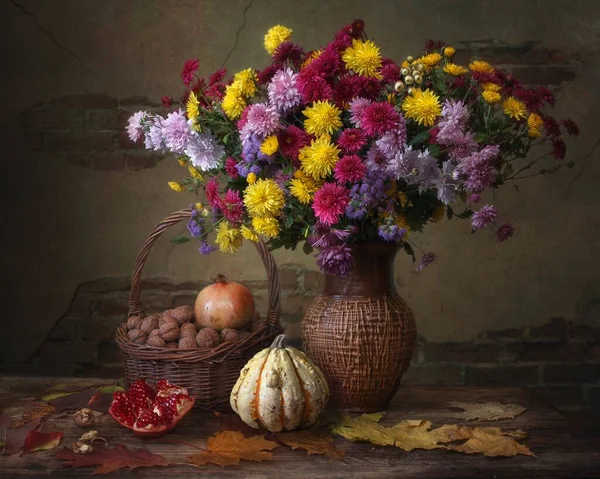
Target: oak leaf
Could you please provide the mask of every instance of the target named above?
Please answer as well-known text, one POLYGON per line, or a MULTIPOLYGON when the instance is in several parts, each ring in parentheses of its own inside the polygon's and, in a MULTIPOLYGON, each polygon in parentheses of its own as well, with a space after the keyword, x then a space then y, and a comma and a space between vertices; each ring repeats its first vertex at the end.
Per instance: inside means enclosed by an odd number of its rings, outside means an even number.
POLYGON ((239 432, 235 431, 220 431, 207 440, 207 447, 206 451, 200 452, 189 457, 188 461, 192 464, 199 466, 205 465, 211 463, 222 466, 235 465, 239 464, 240 460, 257 461, 264 461, 272 459, 272 453, 269 451, 280 446, 276 442, 270 441, 261 436, 255 436, 247 438, 239 432))
POLYGON ((532 456, 534 455, 527 446, 518 443, 513 435, 505 434, 498 428, 470 428, 471 437, 465 443, 458 445, 449 445, 448 449, 469 454, 476 453, 482 453, 486 456, 490 457, 503 456, 513 456, 519 454, 532 456))
POLYGON ((171 461, 160 455, 152 453, 145 449, 129 449, 123 445, 117 445, 111 448, 94 447, 91 453, 87 454, 78 454, 67 448, 62 449, 56 456, 58 460, 67 462, 63 465, 71 467, 98 466, 93 472, 95 474, 105 474, 117 471, 124 468, 133 469, 141 467, 151 467, 160 466, 164 467, 170 465, 171 461))
POLYGON ((504 404, 496 402, 474 403, 461 402, 457 401, 448 402, 450 406, 464 410, 464 411, 453 413, 452 416, 457 418, 466 420, 495 421, 506 419, 511 419, 525 411, 525 408, 515 404, 504 404))
POLYGON ((44 451, 52 449, 58 446, 63 436, 63 432, 51 432, 45 433, 31 430, 25 439, 22 449, 21 456, 39 451, 44 451))
POLYGON ((336 449, 333 443, 333 438, 324 431, 318 431, 304 430, 295 432, 277 433, 276 436, 279 441, 293 449, 301 448, 307 451, 308 455, 314 454, 323 455, 335 459, 341 459, 344 455, 343 451, 336 449))

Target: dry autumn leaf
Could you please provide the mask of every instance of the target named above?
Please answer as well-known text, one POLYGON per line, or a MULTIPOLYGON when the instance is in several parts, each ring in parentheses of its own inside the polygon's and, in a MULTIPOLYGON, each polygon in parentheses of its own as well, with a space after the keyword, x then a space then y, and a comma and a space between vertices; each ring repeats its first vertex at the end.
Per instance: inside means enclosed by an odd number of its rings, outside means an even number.
POLYGON ((368 441, 374 444, 383 446, 388 445, 394 445, 394 440, 393 433, 387 428, 379 424, 379 420, 383 417, 383 413, 374 413, 372 414, 364 414, 356 417, 346 416, 342 416, 339 423, 330 427, 330 431, 335 434, 339 435, 351 441, 368 441))
POLYGON ((335 459, 341 459, 345 453, 336 449, 333 443, 333 438, 324 431, 317 431, 306 430, 286 433, 277 433, 276 436, 279 441, 293 449, 301 448, 307 451, 308 455, 315 454, 323 455, 335 459))
POLYGON ((192 464, 199 466, 205 465, 211 463, 222 466, 236 465, 240 463, 240 460, 259 461, 272 460, 272 452, 267 452, 280 446, 276 443, 268 440, 261 436, 245 437, 240 432, 234 431, 222 431, 207 439, 207 451, 200 452, 189 457, 188 461, 192 464))
POLYGON ((99 466, 94 470, 93 474, 107 474, 124 468, 131 469, 142 467, 168 466, 172 463, 163 456, 156 454, 144 449, 137 449, 131 450, 122 445, 117 445, 112 448, 95 447, 90 454, 78 454, 67 448, 62 449, 56 456, 58 460, 67 461, 64 465, 76 468, 87 466, 99 466))
POLYGON ((44 451, 52 449, 58 446, 63 436, 63 432, 52 432, 44 433, 33 430, 26 436, 22 449, 21 456, 39 451, 44 451))
POLYGON ((457 418, 466 420, 495 421, 505 419, 511 419, 525 411, 525 408, 515 404, 503 404, 496 402, 474 403, 470 403, 455 401, 447 403, 451 406, 465 411, 453 413, 452 416, 457 418))
POLYGON ((41 422, 41 418, 37 418, 29 422, 18 428, 12 428, 10 427, 14 419, 7 411, 0 414, 0 431, 1 437, 4 443, 0 452, 7 455, 15 454, 19 452, 23 446, 24 441, 30 432, 38 428, 41 422))
POLYGON ((469 454, 474 453, 482 453, 486 456, 490 457, 503 456, 513 456, 519 454, 532 456, 534 455, 527 446, 518 443, 512 435, 502 434, 499 428, 473 428, 471 431, 471 436, 464 444, 448 446, 448 449, 469 454))

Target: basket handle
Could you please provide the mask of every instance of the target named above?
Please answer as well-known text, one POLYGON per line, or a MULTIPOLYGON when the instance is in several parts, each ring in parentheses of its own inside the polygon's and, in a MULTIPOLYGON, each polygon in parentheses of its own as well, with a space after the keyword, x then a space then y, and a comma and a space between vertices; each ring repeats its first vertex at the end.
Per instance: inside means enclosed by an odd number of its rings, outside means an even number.
MULTIPOLYGON (((155 227, 146 240, 136 259, 132 277, 132 283, 129 298, 129 316, 141 314, 143 310, 141 299, 141 275, 150 251, 157 240, 167 229, 176 224, 191 217, 191 210, 180 210, 170 214, 155 227)), ((269 286, 269 299, 267 317, 267 323, 273 326, 279 326, 280 308, 280 289, 278 271, 277 266, 273 257, 267 246, 260 238, 258 242, 254 243, 267 273, 269 286)))

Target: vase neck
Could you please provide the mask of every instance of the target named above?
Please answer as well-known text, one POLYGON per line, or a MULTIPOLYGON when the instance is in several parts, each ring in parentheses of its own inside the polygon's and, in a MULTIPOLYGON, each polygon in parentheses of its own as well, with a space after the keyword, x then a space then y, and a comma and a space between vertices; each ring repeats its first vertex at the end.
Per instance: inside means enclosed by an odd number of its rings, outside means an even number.
POLYGON ((324 296, 352 296, 367 297, 390 296, 396 295, 395 283, 393 273, 395 256, 398 250, 398 246, 390 243, 369 243, 351 246, 353 262, 353 269, 351 273, 345 276, 340 276, 325 274, 324 296))

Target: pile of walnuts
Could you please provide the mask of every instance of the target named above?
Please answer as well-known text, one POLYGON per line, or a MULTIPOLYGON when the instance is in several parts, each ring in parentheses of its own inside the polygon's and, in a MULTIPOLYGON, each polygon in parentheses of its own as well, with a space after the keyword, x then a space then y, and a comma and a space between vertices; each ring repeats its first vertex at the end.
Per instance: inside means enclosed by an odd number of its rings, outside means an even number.
POLYGON ((252 321, 245 328, 237 329, 226 328, 220 331, 210 328, 198 328, 195 322, 194 310, 191 306, 185 305, 176 308, 167 310, 161 314, 155 314, 147 316, 130 316, 127 321, 128 339, 133 342, 159 348, 180 349, 192 349, 196 348, 211 349, 225 342, 236 342, 241 341, 254 332, 267 326, 257 313, 252 321))

